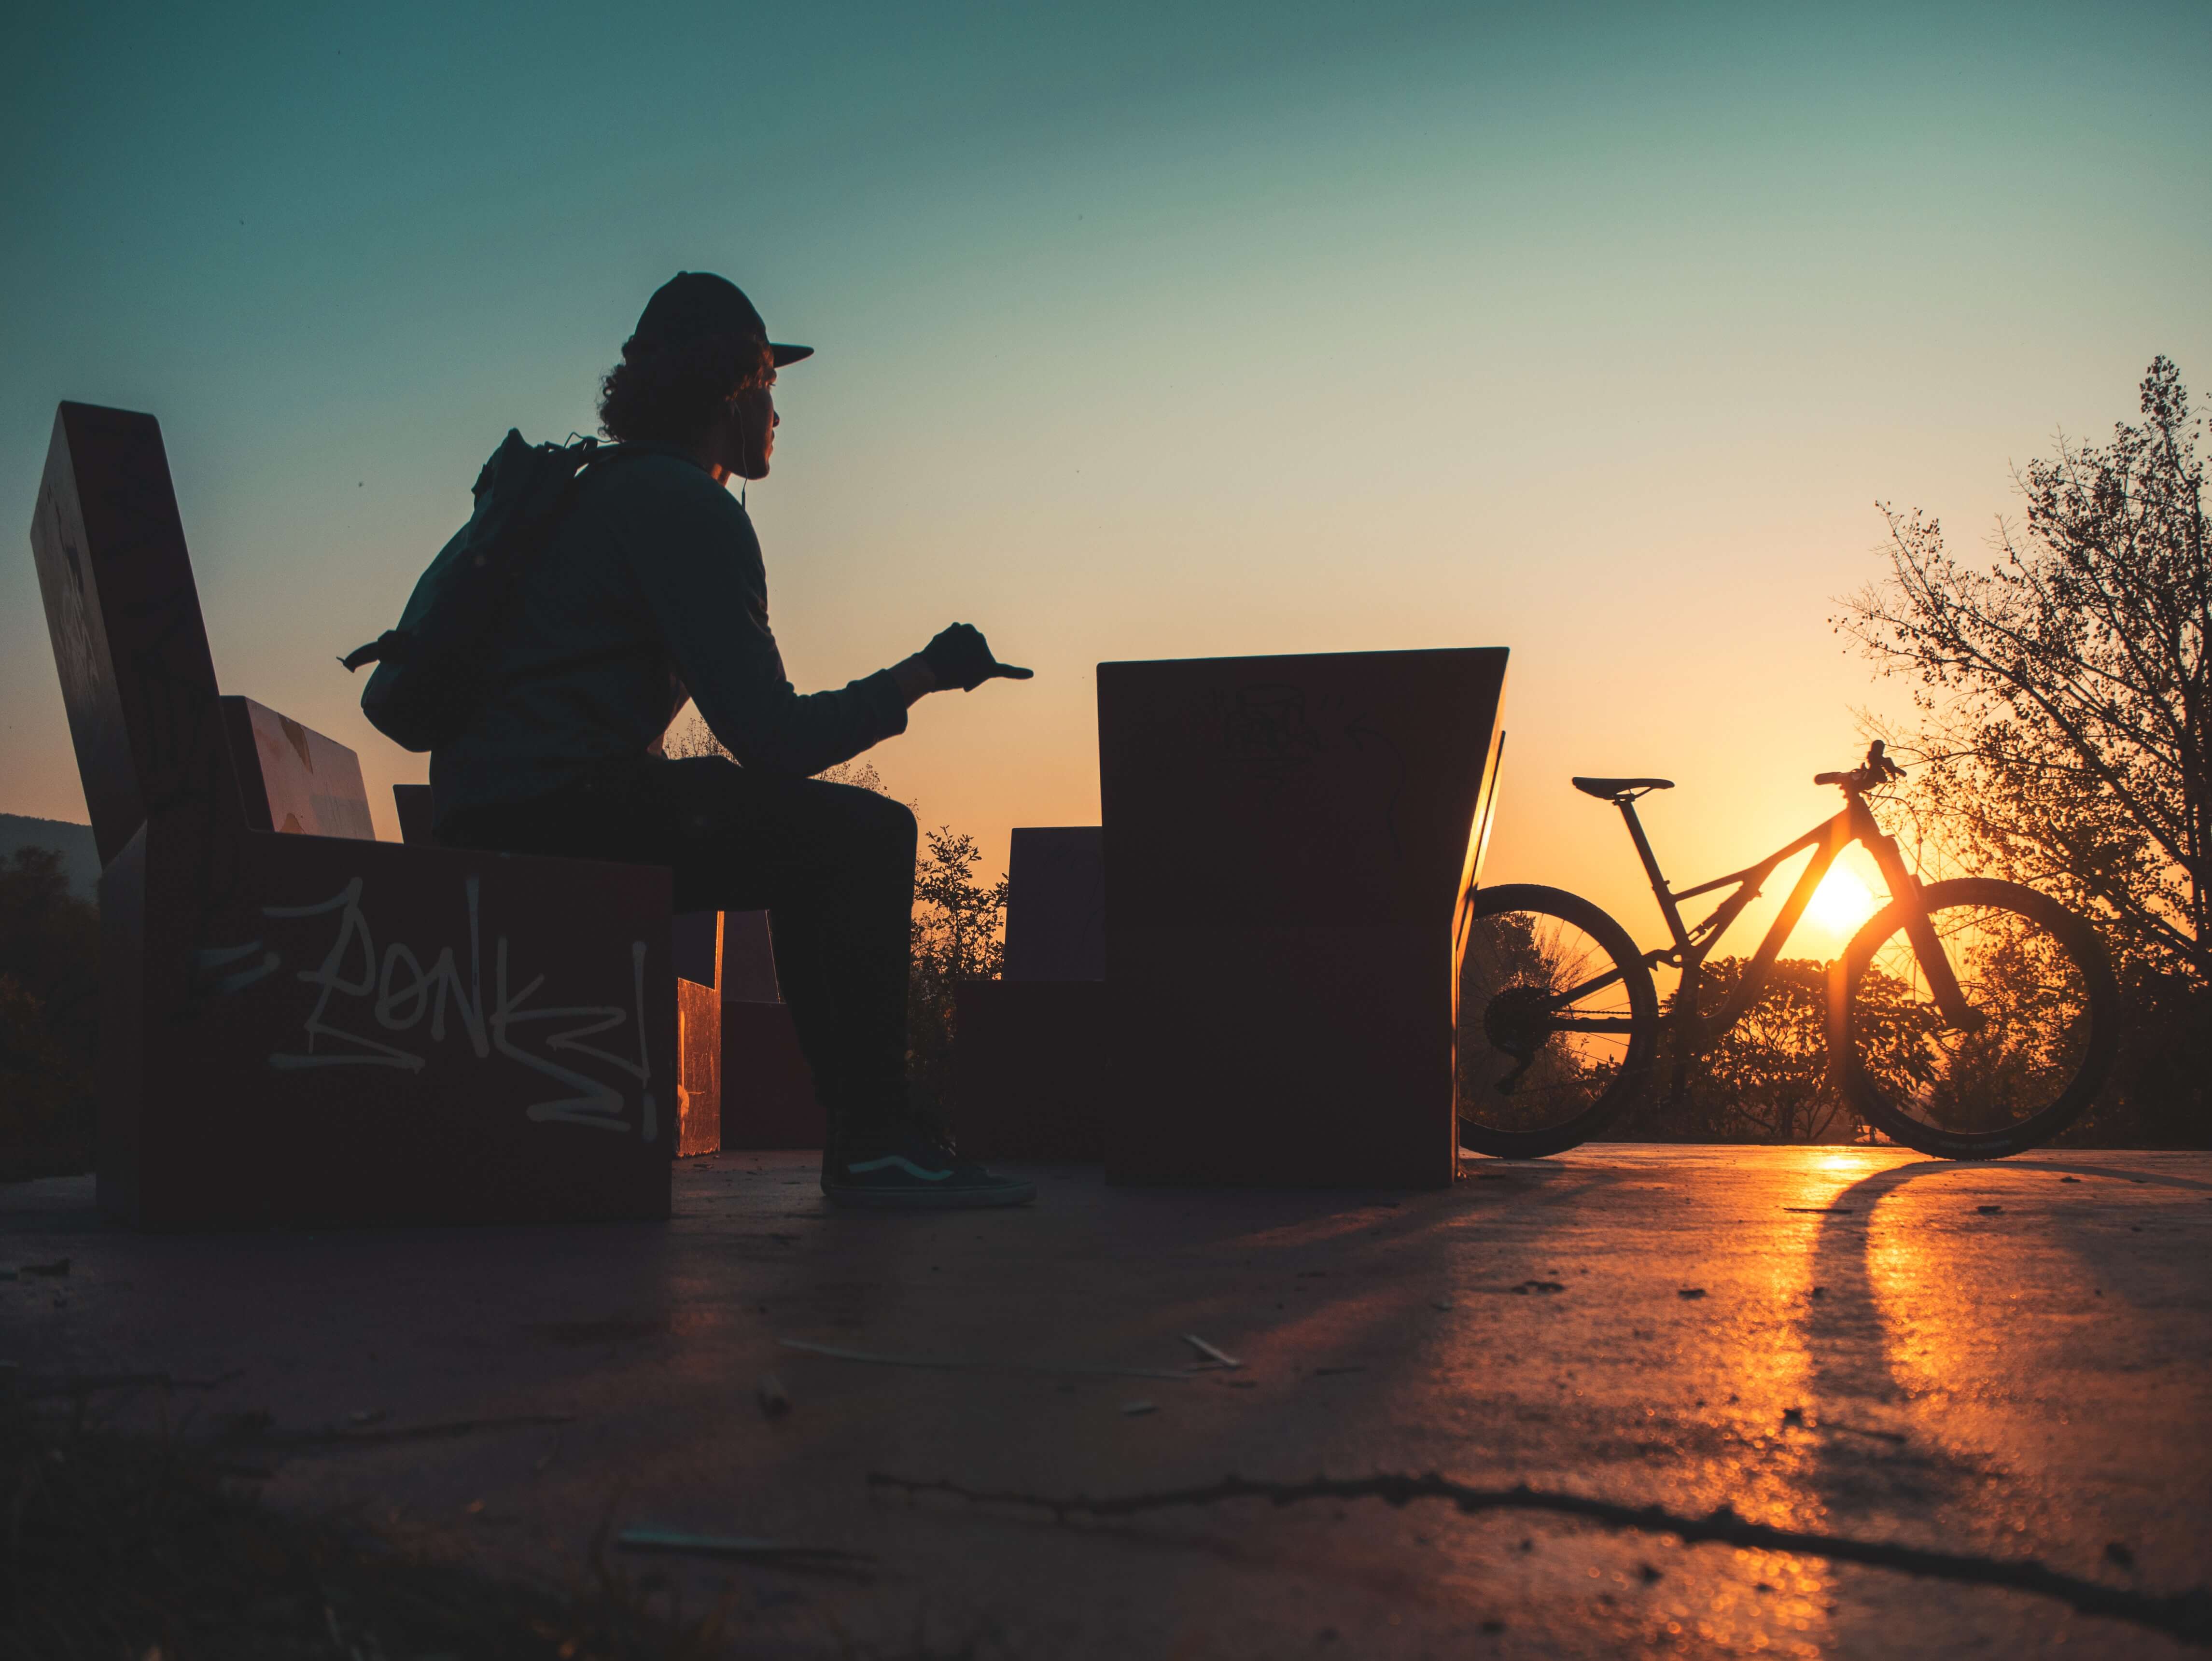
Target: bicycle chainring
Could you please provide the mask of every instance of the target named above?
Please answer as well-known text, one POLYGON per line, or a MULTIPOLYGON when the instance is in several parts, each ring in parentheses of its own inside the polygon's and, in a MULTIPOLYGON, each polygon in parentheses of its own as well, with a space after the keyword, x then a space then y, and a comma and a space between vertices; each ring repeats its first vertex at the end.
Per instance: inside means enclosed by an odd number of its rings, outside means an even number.
POLYGON ((1548 987, 1527 985, 1507 987, 1493 996, 1483 1011, 1482 1023, 1485 1037, 1494 1048, 1525 1064, 1534 1058, 1549 1038, 1553 1030, 1553 994, 1548 987))

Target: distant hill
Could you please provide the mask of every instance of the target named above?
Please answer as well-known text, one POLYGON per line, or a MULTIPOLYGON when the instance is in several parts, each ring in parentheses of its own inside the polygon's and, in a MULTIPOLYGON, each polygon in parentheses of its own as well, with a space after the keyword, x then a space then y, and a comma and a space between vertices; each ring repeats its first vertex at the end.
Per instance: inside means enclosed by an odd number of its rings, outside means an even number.
POLYGON ((30 846, 58 852, 73 894, 88 900, 96 900, 100 864, 90 826, 17 815, 0 814, 0 859, 11 859, 16 850, 30 846))

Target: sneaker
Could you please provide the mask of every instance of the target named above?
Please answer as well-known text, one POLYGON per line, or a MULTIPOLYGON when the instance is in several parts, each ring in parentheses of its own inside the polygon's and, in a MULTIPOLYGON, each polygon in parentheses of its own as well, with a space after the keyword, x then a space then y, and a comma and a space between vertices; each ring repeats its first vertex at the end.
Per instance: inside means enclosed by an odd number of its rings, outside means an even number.
POLYGON ((920 1131, 889 1141, 866 1143, 854 1150, 841 1151, 826 1163, 821 1186, 833 1204, 884 1209, 939 1209, 1012 1206, 1030 1203, 1036 1196, 1034 1184, 992 1173, 975 1162, 961 1158, 945 1138, 920 1131))

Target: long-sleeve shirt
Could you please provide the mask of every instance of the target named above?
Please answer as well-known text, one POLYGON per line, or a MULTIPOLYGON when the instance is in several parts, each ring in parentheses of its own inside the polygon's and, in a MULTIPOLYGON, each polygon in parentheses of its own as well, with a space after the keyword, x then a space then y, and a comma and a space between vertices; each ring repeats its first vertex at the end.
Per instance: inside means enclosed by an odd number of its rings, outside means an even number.
POLYGON ((460 737, 432 754, 431 777, 435 818, 483 803, 525 802, 597 778, 612 778, 653 751, 688 694, 714 735, 741 765, 802 777, 833 766, 906 729, 906 700, 887 670, 836 689, 802 695, 789 682, 769 621, 765 573, 759 543, 743 506, 700 464, 675 451, 659 447, 588 467, 546 548, 521 579, 521 602, 487 642, 488 689, 460 737))

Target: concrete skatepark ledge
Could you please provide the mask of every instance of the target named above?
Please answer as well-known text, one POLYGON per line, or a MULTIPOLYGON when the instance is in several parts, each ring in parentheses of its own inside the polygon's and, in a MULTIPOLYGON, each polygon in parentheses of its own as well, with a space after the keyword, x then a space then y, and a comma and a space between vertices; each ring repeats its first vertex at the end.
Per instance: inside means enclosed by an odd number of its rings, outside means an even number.
POLYGON ((826 1213, 806 1154, 729 1155, 678 1166, 672 1222, 148 1237, 104 1223, 84 1179, 0 1190, 0 1264, 70 1260, 68 1275, 0 1280, 7 1353, 27 1379, 161 1373, 216 1388, 95 1391, 92 1410, 143 1424, 193 1409, 198 1426, 261 1425, 236 1446, 282 1507, 352 1506, 471 1561, 557 1575, 582 1561, 601 1525, 758 1538, 866 1558, 859 1574, 673 1555, 655 1561, 702 1597, 734 1581, 741 1653, 912 1654, 1011 1656, 2184 1654, 2186 1610, 2202 1622, 2212 1466, 2201 1432, 2212 1409, 2212 1155, 2048 1150, 1990 1166, 1939 1162, 1894 1149, 1592 1146, 1541 1164, 1484 1163, 1449 1190, 1411 1194, 1111 1189, 1093 1168, 1035 1168, 1049 1203, 1022 1214, 863 1219, 826 1213), (1226 1474, 1295 1484, 1396 1472, 1705 1518, 1723 1505, 1750 1523, 1993 1566, 2029 1561, 2123 1600, 2119 1615, 2002 1586, 1533 1510, 1342 1498, 1278 1507, 1257 1499, 1089 1519, 870 1486, 872 1473, 1019 1496, 1113 1498, 1217 1483, 1226 1474), (757 1397, 772 1373, 790 1405, 771 1415, 757 1397), (1242 1364, 1210 1366, 1186 1334, 1242 1364))

